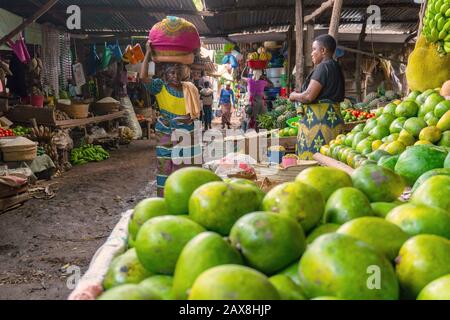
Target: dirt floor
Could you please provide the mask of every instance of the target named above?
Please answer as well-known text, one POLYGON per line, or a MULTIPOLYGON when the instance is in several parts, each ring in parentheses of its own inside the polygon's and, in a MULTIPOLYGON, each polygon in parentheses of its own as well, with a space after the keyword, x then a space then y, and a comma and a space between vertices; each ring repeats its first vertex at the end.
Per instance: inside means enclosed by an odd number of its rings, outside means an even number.
POLYGON ((71 290, 67 286, 67 266, 79 266, 84 274, 97 249, 102 245, 120 218, 122 212, 133 207, 139 201, 151 195, 155 188, 155 149, 153 143, 142 139, 111 153, 111 158, 101 163, 92 163, 74 168, 62 177, 51 181, 51 183, 59 182, 57 195, 52 200, 42 200, 32 199, 19 208, 0 215, 0 299, 66 299, 71 290))

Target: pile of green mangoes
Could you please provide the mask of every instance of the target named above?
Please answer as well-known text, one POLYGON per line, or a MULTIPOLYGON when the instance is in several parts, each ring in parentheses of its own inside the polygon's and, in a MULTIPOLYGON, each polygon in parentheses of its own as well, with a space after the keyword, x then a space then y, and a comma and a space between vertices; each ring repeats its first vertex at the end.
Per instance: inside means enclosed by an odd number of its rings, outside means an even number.
POLYGON ((423 31, 428 41, 434 43, 439 43, 439 49, 441 53, 450 53, 450 0, 429 0, 426 13, 424 19, 424 27, 423 31))
POLYGON ((143 200, 135 207, 128 226, 128 250, 114 259, 105 275, 100 300, 301 300, 337 300, 450 299, 450 176, 444 173, 422 178, 419 186, 409 202, 398 200, 405 188, 405 181, 391 170, 375 165, 359 167, 352 175, 338 169, 325 167, 314 167, 301 172, 294 181, 281 184, 265 193, 253 181, 240 179, 222 179, 210 171, 200 168, 183 168, 170 175, 166 181, 164 198, 152 198, 143 200))
POLYGON ((19 125, 12 129, 12 130, 16 137, 17 136, 23 136, 27 135, 31 133, 31 128, 24 127, 19 125))
POLYGON ((97 145, 87 144, 81 147, 73 149, 71 153, 71 163, 74 165, 80 165, 85 164, 89 162, 99 162, 108 159, 110 155, 107 151, 102 148, 104 147, 97 145))

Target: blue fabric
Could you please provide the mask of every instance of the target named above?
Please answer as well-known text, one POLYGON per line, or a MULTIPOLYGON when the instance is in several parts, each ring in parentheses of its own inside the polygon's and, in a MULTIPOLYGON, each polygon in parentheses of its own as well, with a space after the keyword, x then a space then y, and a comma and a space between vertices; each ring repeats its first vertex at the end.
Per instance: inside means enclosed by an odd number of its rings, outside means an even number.
POLYGON ((150 82, 152 83, 144 83, 144 87, 152 94, 155 95, 160 93, 161 92, 164 85, 164 83, 162 79, 154 79, 150 82))
POLYGON ((220 104, 231 104, 231 102, 232 100, 234 104, 234 92, 230 89, 231 90, 222 89, 220 97, 220 104))

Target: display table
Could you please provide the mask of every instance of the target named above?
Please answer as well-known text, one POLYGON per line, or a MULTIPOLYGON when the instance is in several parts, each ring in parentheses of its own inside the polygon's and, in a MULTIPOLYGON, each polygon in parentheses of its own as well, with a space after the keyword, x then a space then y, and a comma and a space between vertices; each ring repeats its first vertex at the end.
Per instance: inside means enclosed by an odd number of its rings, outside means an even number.
POLYGON ((35 119, 37 125, 41 125, 63 129, 86 126, 87 125, 110 121, 119 119, 125 116, 126 111, 124 110, 105 115, 91 117, 83 119, 57 120, 55 114, 55 110, 50 108, 38 108, 30 106, 16 106, 8 111, 7 118, 15 123, 24 124, 30 124, 31 119, 35 119))

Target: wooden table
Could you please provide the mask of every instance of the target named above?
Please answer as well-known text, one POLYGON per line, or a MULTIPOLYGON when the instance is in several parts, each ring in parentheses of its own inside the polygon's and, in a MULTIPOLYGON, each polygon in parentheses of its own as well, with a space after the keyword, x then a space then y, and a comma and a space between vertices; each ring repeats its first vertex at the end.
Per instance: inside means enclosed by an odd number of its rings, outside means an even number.
POLYGON ((8 111, 7 118, 15 123, 24 124, 30 124, 31 119, 35 119, 37 124, 55 128, 67 129, 68 128, 82 127, 93 124, 115 120, 122 118, 125 116, 126 111, 124 110, 105 115, 91 117, 83 119, 56 120, 54 109, 48 108, 38 108, 30 106, 16 106, 8 111))

